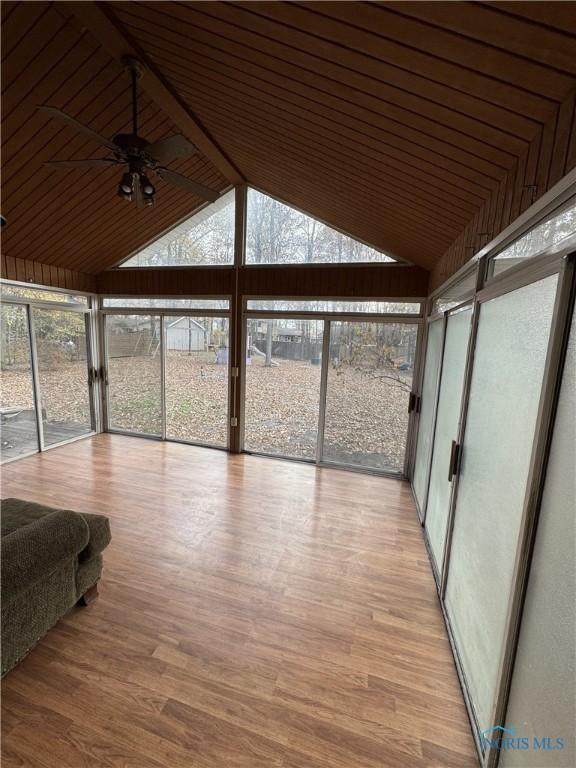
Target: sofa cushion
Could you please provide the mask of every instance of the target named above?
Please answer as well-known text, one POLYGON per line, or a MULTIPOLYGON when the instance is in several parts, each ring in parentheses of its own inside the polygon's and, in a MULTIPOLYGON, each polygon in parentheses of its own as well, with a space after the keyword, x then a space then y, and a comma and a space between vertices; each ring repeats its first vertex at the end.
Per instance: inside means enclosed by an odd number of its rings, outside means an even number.
POLYGON ((27 525, 40 518, 55 511, 61 511, 59 509, 36 503, 15 498, 2 499, 1 518, 1 536, 3 537, 13 532, 23 526, 27 525))
MULTIPOLYGON (((7 535, 51 513, 63 510, 45 505, 14 498, 2 499, 1 530, 1 537, 7 535)), ((87 513, 76 513, 81 515, 88 525, 90 537, 88 543, 79 556, 80 561, 86 561, 103 551, 111 541, 111 532, 108 518, 102 515, 87 513)))

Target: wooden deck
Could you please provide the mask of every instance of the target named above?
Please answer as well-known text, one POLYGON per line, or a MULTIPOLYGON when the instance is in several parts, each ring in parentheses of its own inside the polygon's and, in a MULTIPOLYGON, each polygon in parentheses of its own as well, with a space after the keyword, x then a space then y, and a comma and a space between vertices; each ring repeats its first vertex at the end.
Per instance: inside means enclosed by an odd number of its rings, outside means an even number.
POLYGON ((2 494, 111 516, 113 541, 106 553, 100 599, 86 609, 74 609, 2 683, 3 767, 41 768, 225 768, 405 768, 477 766, 471 734, 420 530, 408 485, 394 480, 288 462, 118 436, 101 435, 4 466, 2 494))

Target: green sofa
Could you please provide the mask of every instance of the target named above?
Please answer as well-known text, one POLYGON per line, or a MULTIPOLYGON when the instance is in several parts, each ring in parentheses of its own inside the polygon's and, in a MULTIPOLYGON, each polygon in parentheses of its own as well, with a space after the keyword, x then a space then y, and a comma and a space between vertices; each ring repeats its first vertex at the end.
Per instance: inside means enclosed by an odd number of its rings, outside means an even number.
POLYGON ((109 521, 104 516, 57 509, 13 498, 2 500, 1 517, 1 604, 2 676, 12 669, 46 633, 50 628, 78 602, 85 604, 97 593, 96 586, 102 571, 102 552, 111 540, 109 521))

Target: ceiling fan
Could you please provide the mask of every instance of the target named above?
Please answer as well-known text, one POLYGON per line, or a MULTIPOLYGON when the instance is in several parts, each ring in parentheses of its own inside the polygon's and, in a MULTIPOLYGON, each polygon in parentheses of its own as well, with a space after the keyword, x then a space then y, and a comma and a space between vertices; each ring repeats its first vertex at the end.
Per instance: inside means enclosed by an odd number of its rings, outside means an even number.
POLYGON ((38 108, 61 120, 111 151, 113 156, 78 160, 61 160, 49 161, 44 164, 54 169, 63 168, 95 168, 127 165, 127 169, 120 180, 117 194, 127 201, 135 200, 138 207, 154 205, 156 190, 148 176, 148 172, 154 174, 164 181, 179 187, 212 203, 219 197, 219 193, 180 174, 163 165, 178 157, 189 156, 196 152, 196 147, 182 135, 178 134, 150 143, 138 135, 137 81, 142 75, 142 67, 139 61, 131 57, 126 57, 123 62, 131 78, 132 104, 132 134, 117 134, 112 140, 108 140, 63 111, 55 107, 41 104, 38 108))

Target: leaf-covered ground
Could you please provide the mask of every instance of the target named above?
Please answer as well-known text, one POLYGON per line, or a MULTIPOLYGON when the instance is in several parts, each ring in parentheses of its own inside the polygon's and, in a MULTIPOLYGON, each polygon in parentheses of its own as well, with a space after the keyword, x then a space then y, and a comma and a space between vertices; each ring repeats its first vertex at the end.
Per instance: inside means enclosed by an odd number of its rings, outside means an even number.
MULTIPOLYGON (((402 469, 408 419, 407 408, 410 376, 395 373, 389 379, 386 371, 371 372, 353 367, 334 368, 331 363, 328 374, 324 459, 381 468, 402 469)), ((265 367, 260 359, 253 358, 246 377, 245 447, 249 450, 303 458, 315 458, 320 390, 320 366, 301 361, 275 360, 274 367, 265 367)), ((171 352, 167 358, 166 375, 167 435, 174 438, 216 445, 226 445, 228 367, 217 365, 213 354, 171 352)), ((111 359, 109 370, 110 424, 117 429, 155 434, 161 432, 160 385, 160 358, 139 357, 111 359)), ((56 369, 41 371, 43 406, 50 422, 64 424, 85 424, 89 413, 86 389, 86 366, 84 362, 60 361, 56 369)), ((29 375, 24 372, 3 371, 1 405, 32 408, 32 397, 29 375)))

